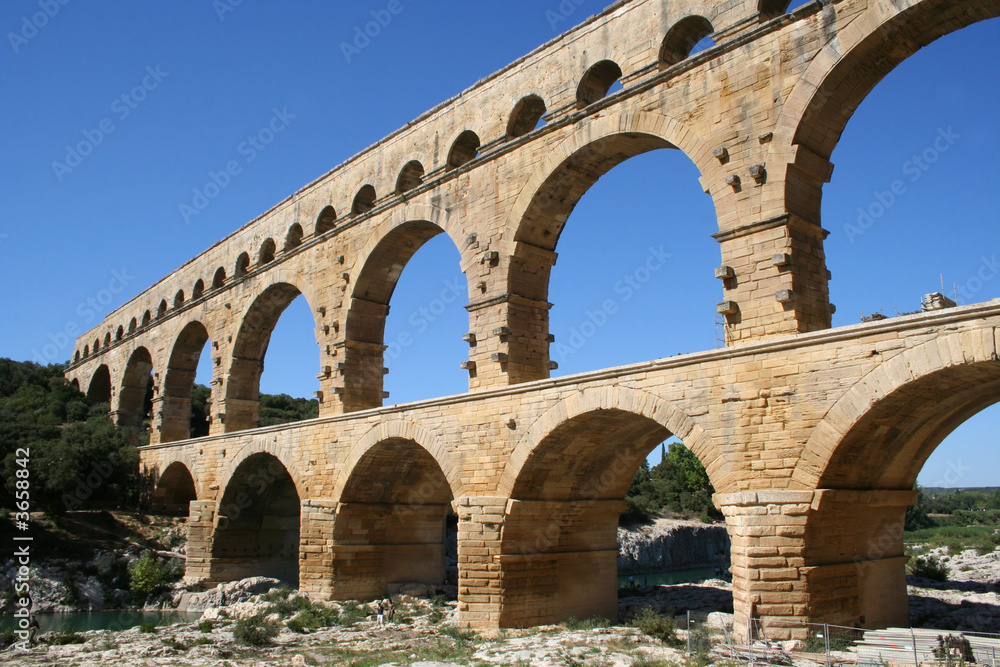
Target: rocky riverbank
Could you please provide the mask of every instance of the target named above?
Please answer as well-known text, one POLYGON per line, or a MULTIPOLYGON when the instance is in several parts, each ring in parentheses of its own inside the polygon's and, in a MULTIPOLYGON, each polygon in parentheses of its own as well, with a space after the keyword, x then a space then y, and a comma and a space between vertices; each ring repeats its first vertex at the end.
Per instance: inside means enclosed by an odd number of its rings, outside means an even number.
POLYGON ((706 524, 701 522, 670 519, 657 519, 651 524, 618 529, 618 571, 622 574, 639 574, 700 567, 728 567, 730 543, 725 524, 706 524))

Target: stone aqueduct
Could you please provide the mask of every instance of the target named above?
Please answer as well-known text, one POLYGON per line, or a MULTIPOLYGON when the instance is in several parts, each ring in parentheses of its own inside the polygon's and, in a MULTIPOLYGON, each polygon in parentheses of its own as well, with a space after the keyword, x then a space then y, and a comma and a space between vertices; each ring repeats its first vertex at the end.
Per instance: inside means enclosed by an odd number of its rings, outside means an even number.
POLYGON ((275 574, 327 599, 384 596, 390 582, 440 582, 444 575, 443 523, 449 504, 457 511, 461 622, 484 629, 616 613, 616 523, 626 489, 641 459, 669 434, 677 435, 705 463, 731 534, 736 621, 795 619, 874 627, 908 620, 901 523, 918 470, 934 448, 957 425, 998 398, 1000 303, 992 302, 832 330, 820 212, 821 188, 832 176, 831 154, 855 107, 894 66, 937 37, 1000 14, 1000 0, 823 0, 786 14, 787 0, 622 1, 440 106, 333 170, 152 286, 80 339, 66 375, 94 399, 110 400, 117 422, 140 427, 149 381, 154 391, 150 445, 141 449, 142 462, 157 477, 156 501, 189 508, 188 580, 213 583, 255 574, 275 574), (603 174, 631 156, 659 148, 680 149, 696 164, 718 215, 720 310, 726 317, 727 348, 550 380, 547 288, 560 231, 581 195, 603 174), (446 232, 459 250, 469 292, 469 394, 382 408, 383 331, 390 298, 404 265, 425 241, 446 232), (319 347, 320 419, 272 428, 256 428, 259 374, 271 331, 284 308, 301 293, 310 302, 319 347), (191 440, 188 426, 195 367, 208 339, 213 363, 211 434, 191 440), (716 46, 690 56, 693 45, 708 34, 716 46))

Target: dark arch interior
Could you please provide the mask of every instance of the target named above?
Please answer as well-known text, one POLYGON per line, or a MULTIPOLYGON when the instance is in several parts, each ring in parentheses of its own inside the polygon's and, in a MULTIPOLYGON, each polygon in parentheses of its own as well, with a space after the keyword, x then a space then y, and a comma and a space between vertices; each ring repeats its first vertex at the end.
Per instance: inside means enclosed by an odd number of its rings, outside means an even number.
POLYGON ((258 264, 262 266, 274 261, 276 252, 276 245, 273 239, 267 238, 262 244, 259 253, 258 264))
POLYGON ((629 485, 648 453, 671 434, 665 427, 645 417, 617 409, 603 409, 579 415, 558 426, 540 442, 524 464, 514 484, 503 527, 504 576, 514 590, 522 586, 531 591, 531 604, 524 606, 519 596, 510 596, 501 609, 501 626, 527 626, 561 621, 571 616, 617 618, 617 528, 629 485), (585 587, 578 584, 582 579, 589 582, 585 587))
POLYGON ((519 101, 512 112, 506 134, 513 139, 527 134, 536 128, 542 120, 546 110, 545 102, 538 95, 529 95, 519 101))
POLYGON ((137 330, 138 326, 136 318, 132 318, 129 323, 128 330, 129 334, 133 333, 137 330))
POLYGON ((355 197, 352 206, 352 213, 359 215, 366 213, 374 208, 377 197, 375 189, 372 185, 365 184, 359 191, 355 197))
POLYGON ((759 0, 758 10, 762 18, 769 19, 783 15, 786 11, 789 5, 789 0, 759 0))
POLYGON ((212 287, 216 289, 221 288, 225 284, 226 278, 226 273, 225 268, 219 267, 215 273, 213 278, 212 287))
POLYGON ((859 420, 842 439, 827 465, 820 473, 819 488, 848 489, 912 489, 924 463, 948 434, 972 416, 1000 400, 1000 362, 992 361, 953 367, 939 371, 903 386, 882 399, 859 420))
POLYGON ((301 245, 303 237, 303 231, 301 226, 297 222, 290 227, 286 236, 284 247, 284 251, 288 251, 301 245))
POLYGON ((191 421, 191 400, 200 357, 208 339, 208 332, 200 322, 190 322, 180 333, 174 345, 163 382, 163 401, 161 409, 160 442, 169 442, 186 439, 192 436, 191 421))
POLYGON ((157 318, 160 318, 164 316, 168 308, 166 300, 161 300, 161 301, 157 308, 157 318))
POLYGON ((204 293, 204 281, 200 279, 195 282, 192 292, 192 299, 196 300, 202 297, 204 293))
POLYGON ((622 76, 622 71, 618 64, 608 59, 594 64, 584 75, 578 87, 577 94, 577 107, 583 108, 605 97, 611 88, 622 76))
POLYGON ((294 587, 298 587, 300 500, 294 482, 283 464, 271 454, 253 454, 238 466, 227 486, 219 506, 212 549, 212 578, 219 581, 231 581, 253 576, 262 576, 278 578, 294 587))
POLYGON ((143 315, 142 320, 142 326, 146 326, 150 323, 152 318, 149 310, 146 310, 143 315))
POLYGON ((279 283, 270 287, 256 299, 245 316, 234 343, 233 360, 226 387, 225 432, 231 432, 257 427, 260 378, 264 368, 264 360, 272 333, 283 312, 301 293, 295 286, 285 283, 279 283))
POLYGON ((110 373, 107 365, 101 365, 94 374, 90 382, 87 392, 87 402, 92 405, 104 403, 111 404, 111 390, 112 390, 110 373))
POLYGON ((152 380, 153 366, 150 353, 146 348, 141 347, 134 351, 127 364, 122 384, 118 398, 118 423, 135 431, 145 430, 152 411, 153 385, 152 380))
POLYGON ((346 560, 338 588, 338 596, 366 599, 386 597, 392 584, 417 583, 435 585, 445 583, 445 548, 446 520, 452 493, 446 478, 434 458, 416 442, 394 437, 372 448, 359 460, 345 486, 334 534, 334 551, 350 552, 365 549, 366 559, 346 560))
POLYGON ((663 41, 660 52, 660 62, 667 66, 675 64, 687 58, 699 42, 714 32, 714 28, 708 20, 700 16, 687 16, 669 29, 663 41))
POLYGON ((460 134, 454 143, 449 153, 447 163, 448 169, 458 168, 472 160, 478 156, 481 143, 479 136, 474 132, 470 130, 466 130, 460 134))
POLYGON ((407 163, 400 172, 396 185, 396 194, 402 194, 419 186, 422 182, 425 171, 423 165, 418 161, 414 160, 407 163))
POLYGON ((105 334, 104 341, 104 346, 106 347, 110 345, 112 341, 112 337, 110 332, 109 332, 105 334))
POLYGON ((179 462, 174 462, 168 466, 158 480, 152 498, 152 512, 176 516, 189 516, 189 502, 198 499, 193 478, 187 467, 179 462))
POLYGON ((115 337, 116 342, 117 341, 121 341, 124 337, 124 327, 120 325, 119 326, 116 330, 115 337))
POLYGON ((332 206, 326 206, 321 212, 317 220, 315 232, 316 236, 326 233, 334 229, 335 223, 337 218, 337 214, 335 210, 332 206))
POLYGON ((234 274, 235 277, 241 277, 247 274, 250 264, 250 258, 247 252, 243 252, 238 257, 235 265, 234 274))
POLYGON ((176 294, 173 302, 174 308, 178 308, 182 306, 184 302, 184 294, 183 290, 179 290, 176 294))

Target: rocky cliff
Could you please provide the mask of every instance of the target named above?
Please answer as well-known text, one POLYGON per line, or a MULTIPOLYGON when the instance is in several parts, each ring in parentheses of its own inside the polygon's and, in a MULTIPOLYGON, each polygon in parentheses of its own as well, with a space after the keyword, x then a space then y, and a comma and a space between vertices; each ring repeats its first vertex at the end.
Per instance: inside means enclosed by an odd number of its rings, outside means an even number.
POLYGON ((721 524, 714 525, 691 521, 659 519, 652 524, 628 528, 618 528, 618 569, 620 574, 645 573, 707 566, 716 567, 727 567, 731 544, 725 526, 721 524))

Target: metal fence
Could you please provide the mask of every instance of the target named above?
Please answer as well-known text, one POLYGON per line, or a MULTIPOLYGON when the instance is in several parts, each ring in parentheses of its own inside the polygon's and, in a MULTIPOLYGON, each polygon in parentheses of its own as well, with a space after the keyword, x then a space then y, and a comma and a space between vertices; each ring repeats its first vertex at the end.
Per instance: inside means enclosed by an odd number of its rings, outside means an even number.
POLYGON ((869 630, 826 624, 814 624, 785 621, 752 622, 748 633, 734 634, 731 615, 689 613, 676 619, 685 643, 685 649, 693 664, 728 662, 736 664, 815 665, 829 667, 837 665, 869 665, 879 667, 911 665, 956 667, 973 664, 1000 667, 1000 634, 913 628, 893 628, 882 630, 869 630))

